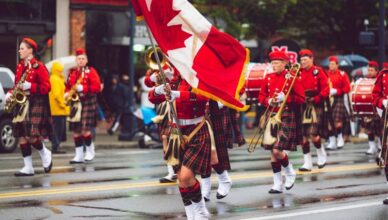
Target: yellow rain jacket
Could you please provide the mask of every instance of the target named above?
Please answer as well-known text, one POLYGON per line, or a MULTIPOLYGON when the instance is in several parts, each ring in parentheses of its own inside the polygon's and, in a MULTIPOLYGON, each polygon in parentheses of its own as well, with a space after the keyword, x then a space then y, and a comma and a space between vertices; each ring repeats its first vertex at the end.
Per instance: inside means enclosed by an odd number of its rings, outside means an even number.
POLYGON ((65 91, 65 79, 63 73, 63 69, 64 69, 63 65, 59 62, 54 62, 52 66, 50 80, 51 86, 51 90, 49 94, 50 106, 52 116, 65 116, 69 115, 69 111, 70 111, 69 107, 65 105, 64 95, 65 91))

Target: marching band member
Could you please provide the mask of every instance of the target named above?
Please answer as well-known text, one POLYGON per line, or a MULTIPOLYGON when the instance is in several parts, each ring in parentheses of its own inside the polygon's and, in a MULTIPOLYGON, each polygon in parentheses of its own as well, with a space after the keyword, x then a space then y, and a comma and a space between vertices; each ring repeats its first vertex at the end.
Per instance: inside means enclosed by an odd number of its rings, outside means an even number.
POLYGON ((302 146, 304 157, 304 164, 298 169, 301 171, 311 171, 313 165, 311 156, 309 139, 310 137, 317 150, 318 161, 317 162, 318 168, 323 168, 326 164, 327 156, 324 148, 321 144, 321 139, 323 128, 324 101, 329 95, 328 79, 322 68, 314 65, 313 53, 309 50, 305 49, 300 51, 301 71, 300 78, 303 83, 304 90, 306 98, 306 104, 303 105, 303 128, 302 126, 303 134, 303 142, 302 146))
MULTIPOLYGON (((222 103, 211 100, 209 102, 209 107, 210 119, 212 126, 215 141, 218 160, 218 163, 212 166, 218 175, 218 188, 216 198, 219 199, 226 197, 230 190, 232 185, 232 181, 229 176, 228 172, 231 168, 230 163, 228 152, 228 148, 233 148, 233 137, 232 124, 231 119, 229 115, 229 109, 222 104, 222 103)), ((201 186, 202 194, 206 202, 210 200, 211 188, 211 184, 210 175, 201 175, 201 186)))
POLYGON ((76 49, 76 59, 77 67, 70 72, 66 86, 65 99, 71 99, 70 94, 73 90, 80 99, 77 101, 72 101, 71 112, 80 109, 74 109, 77 103, 81 105, 80 118, 74 121, 70 121, 69 124, 70 130, 73 131, 73 135, 75 146, 75 157, 70 162, 71 164, 78 163, 82 163, 93 160, 95 156, 95 149, 94 144, 92 141, 92 129, 96 127, 97 121, 97 95, 100 91, 100 79, 98 73, 93 67, 87 66, 88 60, 86 52, 84 49, 76 49), (86 153, 84 158, 84 144, 86 147, 86 153))
MULTIPOLYGON (((361 126, 365 128, 368 135, 368 140, 369 148, 367 152, 365 153, 368 155, 373 155, 377 153, 378 149, 381 149, 381 141, 380 143, 381 131, 380 118, 376 113, 374 116, 370 117, 366 117, 362 118, 361 122, 361 126), (375 136, 377 136, 377 145, 375 141, 375 140, 375 136)), ((367 78, 376 78, 377 74, 379 71, 378 67, 378 63, 375 61, 369 61, 368 64, 368 73, 367 78)))
POLYGON ((24 167, 19 171, 15 173, 15 176, 34 176, 34 171, 32 161, 32 157, 31 146, 38 150, 40 155, 45 173, 50 173, 52 166, 52 155, 43 142, 43 138, 50 137, 52 130, 52 122, 49 103, 48 94, 51 88, 49 78, 49 74, 44 64, 37 60, 34 56, 38 48, 36 42, 29 38, 25 38, 21 41, 19 49, 20 61, 16 68, 15 85, 12 90, 8 91, 6 95, 6 99, 8 103, 16 102, 16 93, 23 94, 26 98, 26 102, 13 108, 14 117, 13 122, 13 135, 18 138, 24 162, 24 167))
MULTIPOLYGON (((158 70, 156 70, 149 69, 146 73, 144 80, 144 85, 150 88, 162 84, 161 79, 159 75, 160 74, 158 70)), ((163 118, 158 124, 158 126, 160 137, 162 141, 163 149, 167 149, 167 138, 169 134, 168 114, 166 114, 163 118)), ((172 166, 171 165, 167 165, 167 171, 168 171, 167 175, 159 179, 160 184, 161 183, 167 183, 176 182, 177 178, 176 174, 172 166)), ((166 76, 166 80, 169 81, 171 80, 174 74, 174 70, 166 67, 168 65, 164 66, 165 71, 164 72, 166 76)))
MULTIPOLYGON (((376 81, 373 90, 373 104, 377 107, 383 109, 382 123, 383 122, 384 123, 382 127, 384 130, 386 127, 386 118, 388 103, 388 68, 384 68, 384 69, 380 71, 376 78, 376 81)), ((387 137, 386 131, 383 130, 382 133, 386 136, 381 138, 384 142, 382 144, 382 149, 379 156, 379 163, 384 166, 386 179, 388 182, 388 162, 384 159, 386 159, 387 148, 386 135, 387 137)), ((387 198, 382 202, 387 205, 388 205, 388 198, 387 198)))
POLYGON ((272 145, 264 145, 264 148, 271 151, 271 164, 273 171, 273 176, 274 184, 268 193, 282 193, 283 189, 283 184, 281 172, 282 166, 285 168, 285 187, 288 191, 293 187, 296 176, 293 166, 289 161, 288 157, 284 150, 291 151, 295 151, 297 145, 301 144, 301 137, 297 130, 296 112, 299 111, 299 105, 304 103, 305 99, 303 88, 299 80, 296 80, 289 97, 285 100, 285 95, 289 89, 290 83, 293 78, 289 72, 285 68, 289 60, 286 54, 283 52, 276 51, 269 54, 269 58, 271 62, 274 72, 266 75, 259 94, 259 102, 263 105, 272 107, 276 113, 279 109, 279 106, 285 101, 286 103, 281 119, 281 124, 277 134, 278 140, 272 145), (282 90, 284 84, 285 88, 282 90))
MULTIPOLYGON (((185 208, 186 214, 188 219, 209 219, 209 213, 205 205, 205 202, 201 192, 201 187, 199 182, 195 176, 196 174, 203 175, 209 175, 211 172, 211 128, 205 119, 206 105, 209 99, 191 92, 191 86, 183 79, 178 74, 168 85, 159 85, 149 92, 149 98, 152 103, 159 104, 166 100, 171 102, 175 101, 177 117, 182 135, 192 138, 182 146, 178 145, 179 157, 178 165, 174 166, 179 182, 179 189, 185 208), (177 90, 171 90, 170 84, 174 84, 178 84, 177 90), (166 95, 170 93, 170 96, 166 95)), ((173 119, 171 126, 176 128, 176 123, 173 119)))
POLYGON ((331 56, 329 59, 329 69, 327 73, 329 78, 329 83, 331 84, 330 91, 330 96, 334 97, 334 101, 332 105, 332 116, 334 121, 335 131, 331 131, 329 139, 329 144, 325 149, 331 150, 335 150, 344 146, 344 139, 342 133, 342 129, 346 120, 349 116, 345 106, 344 100, 344 96, 350 91, 350 84, 349 79, 346 72, 339 70, 339 65, 337 56, 331 56), (336 133, 337 137, 334 137, 336 133))

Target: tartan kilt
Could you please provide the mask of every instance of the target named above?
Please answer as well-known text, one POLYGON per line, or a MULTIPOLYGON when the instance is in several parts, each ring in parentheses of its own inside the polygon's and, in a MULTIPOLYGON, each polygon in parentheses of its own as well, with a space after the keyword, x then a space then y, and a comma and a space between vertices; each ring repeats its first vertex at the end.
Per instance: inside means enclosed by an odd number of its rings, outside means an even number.
POLYGON ((166 100, 165 102, 156 105, 156 110, 158 115, 162 115, 165 114, 164 118, 163 119, 160 123, 157 124, 159 133, 161 138, 161 140, 163 135, 169 136, 171 128, 169 117, 169 113, 166 113, 166 111, 169 111, 168 104, 166 100))
POLYGON ((264 149, 269 150, 276 149, 280 150, 295 151, 297 150, 297 145, 301 145, 302 143, 303 138, 300 130, 300 120, 297 120, 297 116, 295 112, 291 110, 287 109, 282 112, 280 128, 277 135, 279 138, 275 143, 274 145, 263 145, 264 149))
POLYGON ((210 114, 210 118, 213 131, 215 140, 217 154, 219 162, 218 166, 224 170, 231 170, 230 163, 228 152, 228 148, 232 148, 233 144, 233 138, 231 120, 229 114, 228 108, 225 107, 219 110, 217 105, 217 109, 211 108, 210 114))
POLYGON ((53 127, 53 122, 51 116, 50 108, 49 104, 48 95, 37 95, 35 96, 30 96, 28 99, 29 103, 29 107, 28 112, 24 121, 23 122, 15 123, 13 125, 13 133, 14 137, 41 137, 46 138, 51 136, 53 127))
MULTIPOLYGON (((179 170, 181 165, 185 166, 194 172, 194 174, 205 175, 210 175, 212 167, 211 162, 211 142, 209 130, 207 125, 205 124, 194 136, 189 143, 186 144, 184 150, 181 150, 180 155, 180 159, 181 163, 179 167, 175 168, 175 170, 179 170)), ((184 126, 181 130, 183 135, 188 135, 196 128, 197 125, 184 126)))
MULTIPOLYGON (((323 104, 319 104, 321 105, 314 105, 315 110, 317 118, 317 123, 305 124, 302 123, 302 132, 303 136, 307 137, 311 135, 311 136, 315 136, 320 135, 323 133, 324 125, 324 113, 323 104)), ((306 108, 306 105, 304 105, 303 107, 302 118, 301 116, 303 122, 303 114, 306 108)))
POLYGON ((377 136, 381 137, 382 133, 382 125, 380 117, 377 115, 375 115, 371 117, 365 117, 361 118, 361 121, 360 126, 364 128, 368 134, 373 134, 377 136))
POLYGON ((81 113, 81 121, 79 122, 69 122, 69 127, 70 131, 71 131, 79 133, 83 130, 91 130, 91 129, 96 127, 97 123, 98 112, 97 111, 97 95, 93 94, 92 95, 88 95, 82 98, 81 99, 82 110, 81 113))
POLYGON ((345 106, 344 100, 344 96, 339 96, 341 97, 336 96, 335 98, 334 96, 334 101, 332 107, 332 113, 333 119, 335 123, 338 122, 346 123, 347 117, 348 117, 348 113, 345 106))

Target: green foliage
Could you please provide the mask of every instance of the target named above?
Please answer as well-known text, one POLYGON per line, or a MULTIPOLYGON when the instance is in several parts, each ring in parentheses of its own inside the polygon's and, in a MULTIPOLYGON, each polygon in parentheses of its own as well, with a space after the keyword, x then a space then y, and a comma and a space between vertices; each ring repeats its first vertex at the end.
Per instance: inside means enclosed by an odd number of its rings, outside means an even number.
POLYGON ((359 32, 364 30, 363 23, 364 19, 369 19, 370 27, 377 27, 378 15, 378 0, 193 0, 194 5, 213 22, 217 26, 238 39, 249 39, 253 38, 263 40, 268 40, 278 35, 291 38, 296 40, 304 46, 317 48, 317 47, 334 49, 346 52, 358 52, 353 49, 357 44, 359 32))

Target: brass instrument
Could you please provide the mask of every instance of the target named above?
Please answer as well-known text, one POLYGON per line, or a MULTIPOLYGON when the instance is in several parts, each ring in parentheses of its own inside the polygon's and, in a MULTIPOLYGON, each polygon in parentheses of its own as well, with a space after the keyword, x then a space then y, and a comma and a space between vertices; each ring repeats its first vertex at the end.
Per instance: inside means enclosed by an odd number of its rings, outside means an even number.
POLYGON ((15 87, 15 88, 12 92, 11 97, 6 101, 5 106, 5 110, 7 113, 11 113, 17 105, 22 105, 27 102, 27 97, 25 93, 20 87, 25 81, 31 70, 31 64, 29 64, 28 68, 22 75, 18 83, 15 87))
POLYGON ((71 88, 69 92, 67 97, 65 97, 65 104, 70 106, 71 102, 78 102, 79 100, 79 96, 76 90, 78 85, 80 85, 82 80, 83 80, 85 71, 85 67, 82 67, 81 70, 81 75, 76 82, 71 88))
MULTIPOLYGON (((252 139, 250 143, 248 148, 248 152, 253 153, 259 143, 266 145, 271 145, 275 143, 277 139, 277 132, 280 128, 281 118, 282 113, 286 104, 288 98, 291 92, 300 69, 300 64, 297 63, 292 65, 290 69, 290 74, 294 77, 288 90, 284 100, 280 106, 278 111, 275 115, 271 115, 276 107, 269 105, 266 110, 263 114, 260 120, 259 127, 256 133, 252 139)), ((285 87, 289 80, 286 80, 281 91, 283 91, 285 87)), ((276 92, 272 98, 275 98, 276 92)))
MULTIPOLYGON (((153 48, 152 47, 146 51, 144 59, 145 62, 148 67, 153 70, 159 70, 159 69, 156 57, 154 53, 155 53, 153 48)), ((158 58, 159 56, 161 58, 160 63, 160 64, 162 67, 167 64, 168 64, 166 56, 163 54, 162 50, 158 47, 156 47, 156 50, 158 54, 158 58)))

